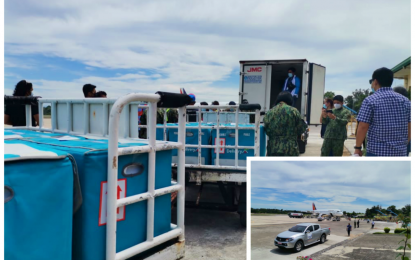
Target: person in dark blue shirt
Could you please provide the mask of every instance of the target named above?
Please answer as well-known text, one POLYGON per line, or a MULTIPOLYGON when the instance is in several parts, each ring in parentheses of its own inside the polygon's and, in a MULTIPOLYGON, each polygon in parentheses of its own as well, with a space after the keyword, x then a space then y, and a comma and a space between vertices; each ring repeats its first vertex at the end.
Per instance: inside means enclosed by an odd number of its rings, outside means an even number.
POLYGON ((347 226, 348 237, 349 236, 350 238, 350 233, 352 229, 352 225, 351 227, 350 222, 347 226))

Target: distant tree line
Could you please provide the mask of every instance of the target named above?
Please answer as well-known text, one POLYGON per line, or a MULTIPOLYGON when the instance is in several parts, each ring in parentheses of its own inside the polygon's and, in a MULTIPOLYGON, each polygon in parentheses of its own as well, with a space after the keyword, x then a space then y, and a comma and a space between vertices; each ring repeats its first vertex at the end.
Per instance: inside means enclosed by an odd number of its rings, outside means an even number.
POLYGON ((276 214, 288 214, 292 212, 297 212, 299 213, 303 211, 291 210, 276 209, 258 208, 251 208, 251 213, 259 213, 276 214))
MULTIPOLYGON (((399 209, 394 205, 392 205, 386 208, 382 208, 382 206, 378 205, 371 208, 367 208, 365 212, 364 216, 368 218, 372 218, 377 215, 380 214, 377 210, 378 210, 385 214, 386 215, 390 215, 391 213, 387 210, 390 210, 396 214, 398 215, 402 214, 404 216, 410 216, 411 210, 411 206, 412 205, 408 204, 403 207, 404 208, 399 209)), ((260 208, 251 208, 251 213, 258 213, 277 214, 281 214, 298 213, 303 212, 305 211, 291 210, 278 209, 260 208)), ((350 212, 343 211, 344 216, 350 216, 350 217, 358 215, 362 215, 364 213, 354 212, 356 211, 350 212)))
POLYGON ((46 115, 51 115, 51 106, 47 106, 43 108, 43 114, 46 115))

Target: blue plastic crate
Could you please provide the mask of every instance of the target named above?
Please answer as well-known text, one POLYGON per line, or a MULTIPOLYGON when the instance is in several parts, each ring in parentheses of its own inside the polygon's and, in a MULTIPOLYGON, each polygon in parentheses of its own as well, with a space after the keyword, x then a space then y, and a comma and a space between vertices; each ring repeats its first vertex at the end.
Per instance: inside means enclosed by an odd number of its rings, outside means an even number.
MULTIPOLYGON (((185 154, 185 164, 198 164, 198 148, 194 147, 186 147, 185 154)), ((186 129, 186 144, 198 145, 198 129, 186 129)), ((211 157, 210 148, 202 148, 201 155, 201 164, 206 165, 211 165, 211 157)), ((211 144, 211 129, 202 129, 201 142, 202 145, 207 145, 211 144)), ((178 129, 169 129, 169 141, 178 142, 178 129)), ((173 150, 173 163, 177 163, 177 150, 173 150)), ((198 123, 187 123, 186 126, 198 126, 198 123)), ((203 126, 208 125, 206 124, 202 124, 203 126)), ((171 124, 174 125, 178 124, 171 124)))
MULTIPOLYGON (((46 147, 52 147, 73 155, 79 167, 79 174, 84 201, 80 209, 74 216, 73 249, 73 259, 86 260, 105 260, 106 225, 103 207, 106 205, 102 199, 107 179, 107 152, 108 143, 106 139, 98 140, 82 138, 78 140, 62 141, 52 138, 36 138, 30 140, 46 147)), ((146 240, 147 208, 147 200, 126 206, 120 213, 117 224, 117 232, 116 251, 119 252, 146 240)), ((148 154, 135 154, 133 155, 119 156, 118 169, 118 178, 120 193, 129 196, 147 192, 148 177, 147 173, 148 165, 148 154), (138 164, 144 170, 136 176, 123 176, 123 169, 130 164, 138 164)), ((169 194, 155 198, 154 236, 158 236, 171 230, 171 198, 169 194)), ((156 155, 155 189, 171 186, 171 165, 172 151, 158 151, 156 155)), ((144 144, 138 141, 134 143, 120 143, 119 147, 139 146, 144 144)))
POLYGON ((72 260, 72 232, 73 210, 73 192, 74 174, 76 174, 76 165, 68 153, 56 149, 46 148, 37 144, 21 140, 5 141, 4 170, 5 199, 4 210, 4 258, 10 260, 72 260))
MULTIPOLYGON (((256 126, 252 124, 239 124, 239 127, 252 127, 252 129, 240 129, 238 133, 239 136, 238 141, 238 146, 254 146, 255 142, 255 132, 254 127, 256 126)), ((220 149, 219 161, 219 165, 224 166, 235 166, 235 149, 223 148, 225 149, 220 149)), ((224 145, 235 145, 235 129, 220 129, 220 135, 221 141, 224 141, 224 145)), ((254 149, 238 149, 238 166, 246 166, 246 159, 249 155, 249 157, 254 156, 254 149)), ((266 152, 266 135, 264 129, 262 125, 260 125, 259 135, 260 137, 260 156, 265 156, 266 152)), ((212 165, 216 165, 216 148, 211 149, 212 157, 212 165)), ((215 129, 212 132, 212 144, 215 145, 217 133, 215 129)), ((224 124, 224 126, 234 126, 234 124, 224 124)))

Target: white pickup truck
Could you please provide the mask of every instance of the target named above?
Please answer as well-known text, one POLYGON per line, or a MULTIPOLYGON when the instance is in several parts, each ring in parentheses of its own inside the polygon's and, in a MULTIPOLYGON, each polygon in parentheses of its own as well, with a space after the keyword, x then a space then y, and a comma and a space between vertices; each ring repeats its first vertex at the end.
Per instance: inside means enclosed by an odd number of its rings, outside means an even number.
POLYGON ((281 249, 294 249, 294 251, 299 252, 305 247, 318 242, 323 243, 326 241, 328 235, 330 235, 330 228, 321 228, 320 224, 308 223, 301 223, 291 228, 287 231, 281 233, 276 237, 274 241, 274 245, 279 247, 281 249))

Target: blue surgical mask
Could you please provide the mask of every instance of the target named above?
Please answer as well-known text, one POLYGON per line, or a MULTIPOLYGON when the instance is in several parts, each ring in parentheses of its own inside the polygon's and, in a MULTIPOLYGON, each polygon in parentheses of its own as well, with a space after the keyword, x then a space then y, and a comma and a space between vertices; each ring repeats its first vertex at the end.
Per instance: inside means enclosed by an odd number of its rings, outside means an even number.
POLYGON ((288 73, 289 78, 290 77, 293 77, 293 74, 292 73, 288 73))
POLYGON ((202 112, 206 112, 206 109, 201 109, 202 112))
POLYGON ((373 94, 375 91, 375 90, 372 86, 371 90, 373 94))

